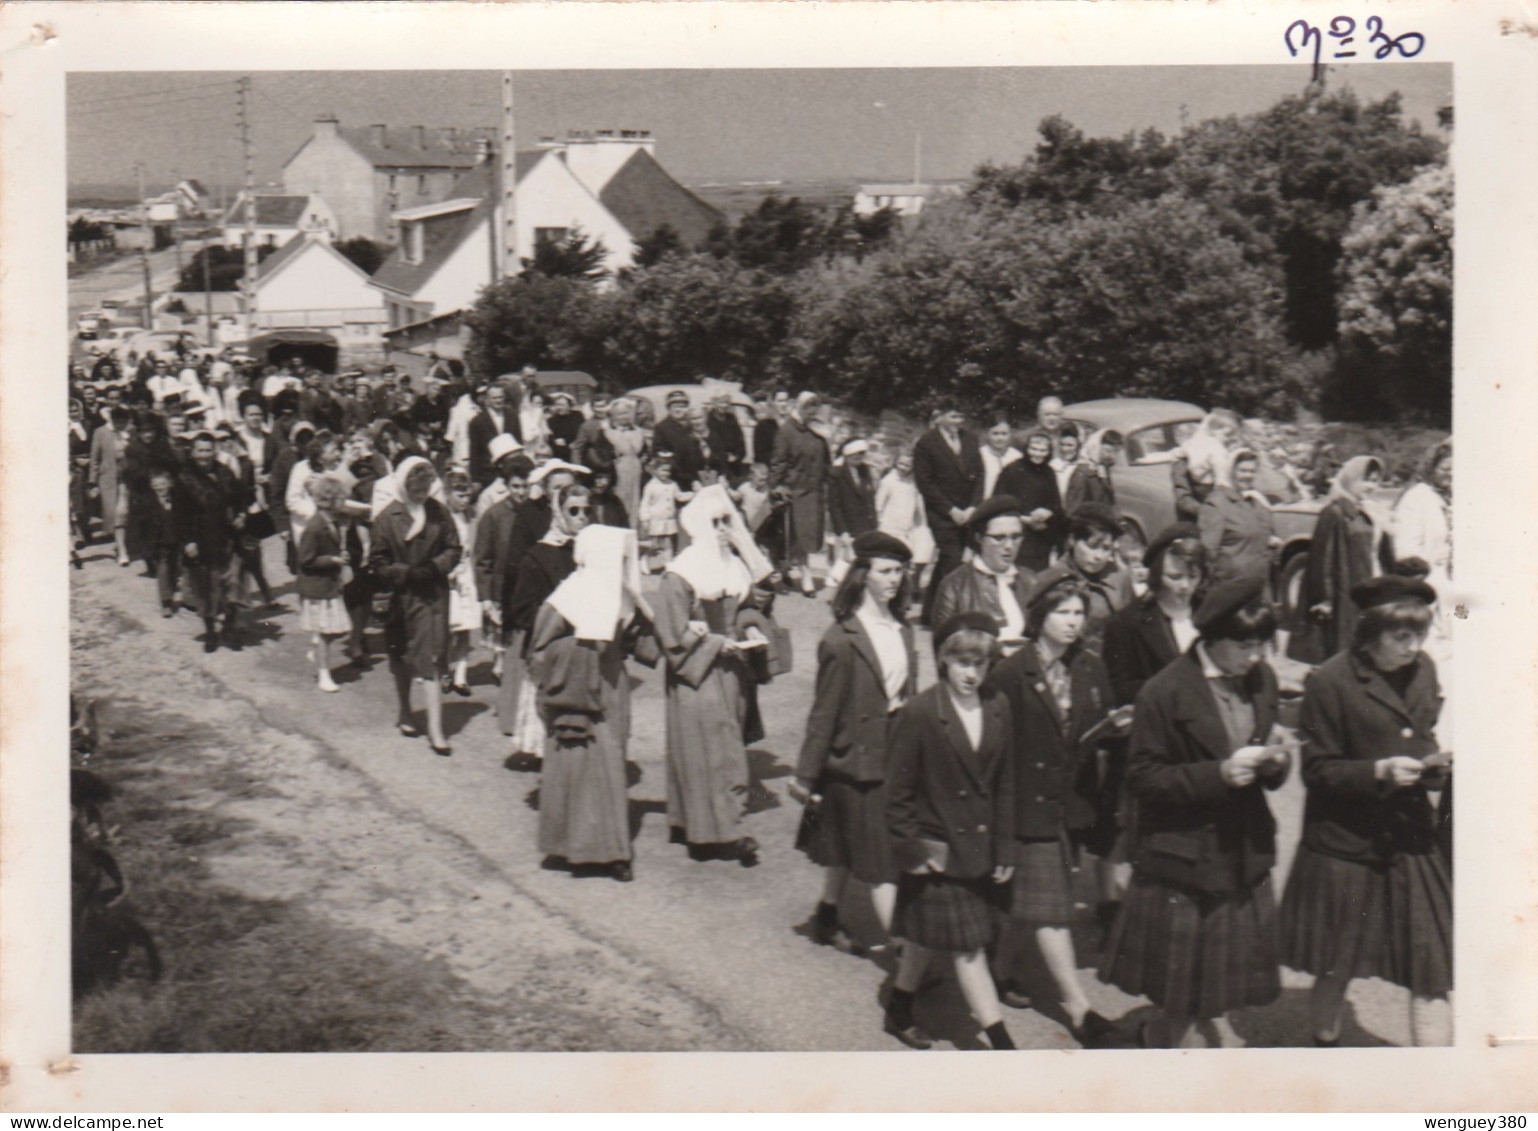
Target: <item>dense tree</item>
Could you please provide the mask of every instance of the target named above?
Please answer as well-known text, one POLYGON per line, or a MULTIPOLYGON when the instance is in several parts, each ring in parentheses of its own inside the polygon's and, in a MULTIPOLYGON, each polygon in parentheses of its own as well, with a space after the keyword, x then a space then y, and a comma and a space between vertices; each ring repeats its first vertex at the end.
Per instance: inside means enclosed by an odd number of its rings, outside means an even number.
POLYGON ((468 360, 472 372, 490 376, 513 371, 529 363, 541 368, 563 368, 571 364, 576 348, 572 329, 579 326, 584 305, 593 300, 593 285, 580 279, 554 277, 530 271, 512 278, 496 281, 483 289, 465 320, 473 331, 468 360))
POLYGON ((579 227, 573 227, 563 238, 536 240, 534 258, 521 260, 523 267, 528 272, 550 278, 596 281, 609 274, 604 264, 608 251, 599 239, 589 239, 579 227))
POLYGON ((383 263, 389 253, 389 245, 361 236, 346 240, 338 241, 333 245, 337 251, 352 262, 367 274, 373 275, 383 263))
POLYGON ((1443 426, 1450 420, 1452 359, 1451 352, 1453 219, 1453 180, 1450 170, 1441 165, 1429 167, 1404 184, 1380 188, 1355 209, 1351 226, 1344 239, 1340 273, 1339 314, 1343 363, 1341 377, 1331 385, 1327 403, 1333 414, 1352 419, 1403 413, 1443 426))
POLYGON ((796 197, 786 198, 772 194, 763 199, 757 209, 744 215, 733 229, 718 225, 707 240, 707 249, 719 258, 729 258, 746 267, 761 269, 778 274, 790 274, 814 263, 829 251, 827 225, 818 210, 796 197))
POLYGON ((648 267, 660 262, 666 255, 683 253, 685 250, 681 234, 672 225, 664 223, 656 228, 649 234, 637 240, 633 260, 635 267, 648 267))
MULTIPOLYGON (((195 253, 181 272, 174 290, 178 292, 201 292, 205 290, 204 261, 208 262, 208 289, 214 291, 239 291, 244 271, 244 257, 242 248, 228 248, 218 244, 209 244, 195 253)), ((277 249, 273 246, 263 245, 257 248, 258 264, 277 249)))

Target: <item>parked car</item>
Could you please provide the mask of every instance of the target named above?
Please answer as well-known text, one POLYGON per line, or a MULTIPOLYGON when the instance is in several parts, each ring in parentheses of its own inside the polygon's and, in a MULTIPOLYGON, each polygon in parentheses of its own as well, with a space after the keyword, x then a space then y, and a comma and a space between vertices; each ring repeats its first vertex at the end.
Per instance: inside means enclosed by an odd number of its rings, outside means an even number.
POLYGON ((645 404, 642 415, 649 409, 651 418, 647 425, 666 416, 666 398, 675 391, 681 390, 689 397, 691 407, 709 404, 712 397, 716 395, 725 387, 730 395, 731 402, 740 424, 750 434, 755 422, 753 399, 729 383, 710 385, 694 383, 675 383, 647 386, 631 390, 625 395, 645 404))
MULTIPOLYGON (((1172 463, 1139 464, 1144 457, 1172 450, 1192 435, 1206 412, 1195 404, 1149 398, 1106 398, 1065 406, 1065 418, 1087 432, 1109 427, 1123 433, 1127 444, 1112 474, 1119 510, 1145 541, 1176 520, 1172 463)), ((1261 451, 1256 486, 1271 502, 1277 533, 1283 543, 1278 556, 1278 591, 1288 611, 1292 609, 1306 564, 1309 544, 1324 499, 1302 499, 1288 480, 1261 451)))
POLYGON ((86 352, 94 356, 110 353, 120 359, 122 355, 119 349, 124 343, 147 332, 145 328, 140 326, 113 326, 100 331, 96 338, 87 341, 84 348, 86 352))
POLYGON ((77 319, 77 337, 83 340, 94 340, 110 326, 111 320, 110 315, 104 310, 89 310, 80 314, 77 319))

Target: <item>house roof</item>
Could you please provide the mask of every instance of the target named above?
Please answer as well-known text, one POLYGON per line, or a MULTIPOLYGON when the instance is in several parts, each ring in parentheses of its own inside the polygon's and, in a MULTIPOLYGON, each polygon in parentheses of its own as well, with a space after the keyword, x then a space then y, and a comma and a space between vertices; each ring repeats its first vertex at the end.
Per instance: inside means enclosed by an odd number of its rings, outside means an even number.
POLYGON ((647 237, 665 223, 678 232, 686 246, 692 247, 701 243, 713 227, 722 220, 722 214, 680 184, 644 149, 638 149, 609 180, 599 195, 599 200, 625 227, 636 241, 647 237))
POLYGON ((420 168, 472 168, 480 160, 472 148, 467 151, 449 147, 433 129, 425 132, 426 145, 419 147, 411 142, 415 131, 399 129, 387 131, 387 144, 383 146, 376 143, 372 127, 338 127, 337 134, 375 167, 420 168))
POLYGON ((255 278, 255 285, 259 287, 279 271, 303 254, 312 245, 317 245, 326 253, 336 258, 362 277, 368 277, 359 267, 333 247, 328 240, 311 236, 306 233, 298 233, 259 263, 255 278))
MULTIPOLYGON (((263 227, 296 228, 310 199, 308 195, 257 194, 256 199, 256 226, 263 227)), ((223 222, 227 225, 238 224, 244 222, 244 196, 242 193, 225 214, 223 222)))

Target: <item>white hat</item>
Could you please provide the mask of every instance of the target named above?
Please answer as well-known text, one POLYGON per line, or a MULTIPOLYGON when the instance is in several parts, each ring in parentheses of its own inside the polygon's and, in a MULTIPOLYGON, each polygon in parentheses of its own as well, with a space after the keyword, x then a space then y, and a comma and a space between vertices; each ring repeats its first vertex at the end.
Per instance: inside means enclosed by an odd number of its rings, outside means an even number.
POLYGON ((494 464, 504 457, 522 449, 520 442, 509 433, 504 432, 496 435, 488 442, 488 450, 491 462, 494 464))
POLYGON ((843 455, 863 454, 868 452, 870 447, 869 443, 865 439, 859 438, 854 438, 845 442, 841 450, 843 455))
POLYGON ((548 460, 537 467, 530 475, 528 481, 531 486, 540 482, 553 472, 564 470, 580 475, 590 474, 590 469, 584 466, 575 464, 557 458, 548 460))

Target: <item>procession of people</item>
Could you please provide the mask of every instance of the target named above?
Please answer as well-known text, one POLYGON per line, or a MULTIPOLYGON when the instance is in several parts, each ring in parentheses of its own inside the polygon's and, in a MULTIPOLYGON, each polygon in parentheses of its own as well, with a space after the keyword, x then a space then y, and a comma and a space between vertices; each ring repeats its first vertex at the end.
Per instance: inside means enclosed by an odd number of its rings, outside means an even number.
POLYGON ((530 371, 481 380, 445 364, 416 380, 392 370, 325 376, 294 360, 281 368, 191 353, 71 375, 71 557, 92 540, 108 543, 119 566, 143 561, 167 619, 195 610, 205 652, 245 647, 250 617, 273 609, 262 543, 282 541, 320 698, 337 693, 340 661, 366 674, 382 651, 395 685, 395 734, 452 757, 444 697, 487 695, 511 756, 541 772, 537 850, 546 867, 634 881, 626 765, 636 678, 662 689, 669 835, 691 858, 757 866, 766 848, 745 831, 750 746, 765 735, 757 692, 793 663, 775 600, 826 602, 811 701, 797 720, 792 797, 804 806, 794 845, 823 871, 806 934, 815 943, 889 964, 883 1028, 908 1047, 933 1047, 916 1009, 930 968, 947 963, 991 1048, 1012 1049, 1007 1010, 1042 1009, 1082 1047, 1179 1047, 1201 1026, 1231 1036, 1228 1015, 1278 998, 1283 965, 1314 977, 1307 1042, 1338 1044, 1344 995, 1353 979, 1379 977, 1408 990, 1414 1041, 1446 1044, 1451 973, 1451 756, 1438 740, 1439 663, 1449 659, 1451 628, 1439 591, 1451 583, 1451 442, 1438 445, 1394 506, 1382 501, 1383 459, 1349 459, 1334 480, 1294 610, 1279 608, 1271 503, 1253 488, 1259 460, 1236 417, 1218 410, 1168 460, 1180 521, 1141 543, 1117 503, 1112 471, 1125 456, 1125 437, 1064 420, 1061 399, 1044 397, 1032 422, 996 415, 974 433, 959 405, 942 406, 914 443, 832 418, 820 393, 760 389, 746 430, 729 400, 671 392, 660 407, 631 398, 545 390, 530 371), (1266 798, 1296 772, 1308 793, 1302 844, 1282 892, 1273 887, 1277 827, 1266 798), (1078 975, 1085 958, 1104 982, 1153 1002, 1158 1018, 1131 1029, 1094 1011, 1078 975), (1296 737, 1283 724, 1275 669, 1284 652, 1309 665, 1296 737), (1096 954, 1075 950, 1079 875, 1095 889, 1096 954), (843 919, 855 888, 867 893, 884 938, 859 941, 843 919), (1043 964, 1056 1000, 1032 1000, 1021 971, 1028 958, 1043 964), (495 687, 472 686, 468 657, 488 656, 495 687), (922 648, 932 652, 935 682, 922 686, 922 648))

